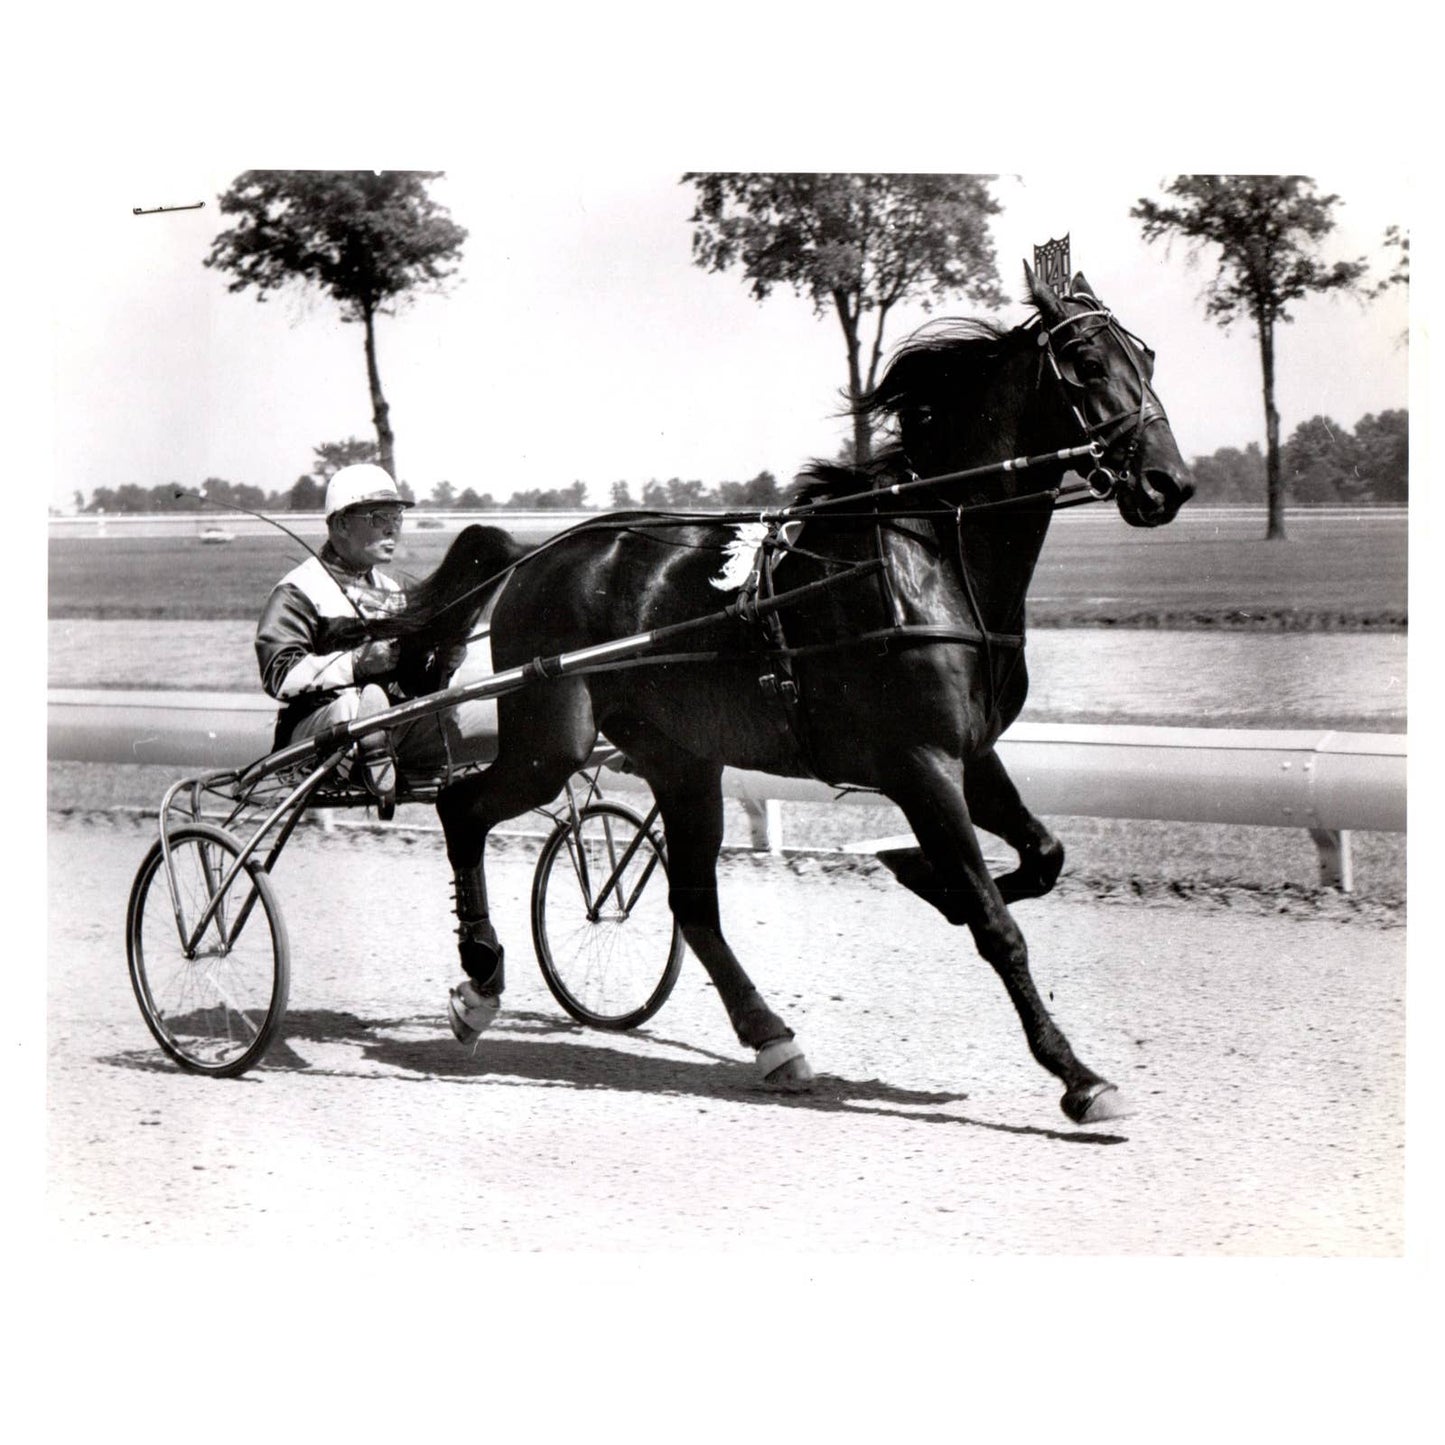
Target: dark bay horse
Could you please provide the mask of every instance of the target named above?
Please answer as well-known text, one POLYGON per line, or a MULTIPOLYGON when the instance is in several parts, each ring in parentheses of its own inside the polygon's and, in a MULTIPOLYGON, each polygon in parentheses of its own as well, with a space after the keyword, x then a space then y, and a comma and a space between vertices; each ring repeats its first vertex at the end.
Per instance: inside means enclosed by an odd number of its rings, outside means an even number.
MULTIPOLYGON (((1123 1106, 1115 1087, 1079 1059, 1043 1004, 1030 974, 1027 946, 1007 903, 1048 892, 1063 867, 1063 846, 1025 806, 994 751, 999 736, 1020 712, 1028 685, 1023 650, 1025 596, 1066 471, 1105 468, 1124 521, 1147 528, 1170 522, 1193 488, 1151 381, 1153 354, 1117 322, 1081 275, 1060 295, 1024 268, 1037 314, 1012 331, 976 322, 927 327, 902 347, 864 408, 892 439, 866 469, 817 466, 803 476, 801 530, 765 553, 764 584, 781 593, 832 578, 750 629, 731 619, 711 622, 686 638, 687 652, 535 683, 499 699, 499 752, 492 766, 445 789, 437 802, 457 883, 462 965, 478 989, 500 993, 502 949, 488 918, 482 855, 491 828, 553 798, 603 735, 622 750, 659 800, 668 846, 671 904, 688 943, 714 982, 736 1031, 773 1088, 806 1088, 813 1074, 785 1022, 767 1005, 728 944, 720 923, 715 868, 723 831, 721 776, 725 765, 879 790, 903 809, 919 846, 884 858, 901 882, 969 932, 1008 990, 1035 1058, 1064 1083, 1063 1111, 1078 1123, 1118 1116, 1123 1106), (1095 461, 1055 460, 978 479, 951 477, 960 470, 1077 447, 1095 442, 1095 461), (1018 854, 1018 867, 997 880, 988 874, 975 826, 1003 838, 1018 854), (889 487, 916 479, 942 478, 895 496, 889 487)), ((738 530, 703 518, 608 513, 529 554, 498 528, 470 528, 388 631, 426 639, 466 635, 492 587, 475 585, 512 567, 490 619, 493 662, 499 670, 716 613, 736 593, 719 589, 722 555, 738 530), (447 602, 471 580, 464 608, 447 602)))

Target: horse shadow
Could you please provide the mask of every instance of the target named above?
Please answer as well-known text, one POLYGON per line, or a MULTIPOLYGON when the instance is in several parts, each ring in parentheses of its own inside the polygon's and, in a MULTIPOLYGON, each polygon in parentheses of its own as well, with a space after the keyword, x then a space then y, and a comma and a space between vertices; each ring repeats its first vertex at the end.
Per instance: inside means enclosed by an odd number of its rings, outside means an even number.
MULTIPOLYGON (((440 1018, 431 1014, 368 1018, 342 1010, 312 1009, 288 1013, 284 1031, 248 1078, 269 1073, 307 1073, 322 1076, 360 1078, 355 1068, 306 1058, 306 1042, 359 1048, 362 1061, 387 1070, 386 1077, 423 1082, 442 1080, 505 1087, 535 1086, 665 1096, 821 1113, 866 1115, 1089 1145, 1124 1144, 1126 1136, 1077 1128, 1048 1128, 991 1121, 958 1111, 967 1094, 906 1088, 878 1079, 857 1080, 821 1073, 810 1093, 782 1094, 763 1087, 752 1063, 701 1048, 650 1029, 638 1029, 610 1044, 608 1035, 551 1014, 514 1011, 468 1049, 457 1044, 440 1018)), ((145 1056, 119 1056, 110 1061, 130 1067, 171 1068, 153 1052, 145 1056)))

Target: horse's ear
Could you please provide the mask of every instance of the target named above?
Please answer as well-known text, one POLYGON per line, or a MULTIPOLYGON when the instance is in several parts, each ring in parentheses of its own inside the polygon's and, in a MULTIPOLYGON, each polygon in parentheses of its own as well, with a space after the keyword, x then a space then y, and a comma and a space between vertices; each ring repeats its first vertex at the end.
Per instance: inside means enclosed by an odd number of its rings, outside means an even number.
POLYGON ((1081 272, 1075 274, 1072 284, 1072 293, 1076 295, 1085 295, 1096 301, 1099 299, 1081 272))
POLYGON ((1056 324, 1065 319, 1062 305, 1057 296, 1047 284, 1039 279, 1027 261, 1024 261, 1024 271, 1028 290, 1042 318, 1051 325, 1056 324))

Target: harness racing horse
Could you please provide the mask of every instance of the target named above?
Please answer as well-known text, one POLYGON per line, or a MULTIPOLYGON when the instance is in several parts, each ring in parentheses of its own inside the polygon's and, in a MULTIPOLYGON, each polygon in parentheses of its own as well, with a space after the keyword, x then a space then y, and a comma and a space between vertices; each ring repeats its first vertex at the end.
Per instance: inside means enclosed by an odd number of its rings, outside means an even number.
POLYGON ((785 593, 776 611, 756 607, 752 628, 720 615, 719 559, 739 529, 700 516, 612 513, 562 534, 530 554, 497 528, 468 528, 404 614, 373 627, 373 634, 463 637, 507 568, 491 619, 491 649, 498 670, 537 660, 538 680, 498 700, 499 750, 492 765, 443 789, 437 803, 456 880, 461 962, 477 992, 500 995, 503 949, 488 918, 483 852, 492 827, 552 799, 605 734, 649 785, 662 808, 673 914, 771 1088, 806 1089, 814 1076, 790 1029, 759 993, 722 933, 715 870, 723 833, 721 777, 725 765, 878 790, 903 809, 919 846, 883 857, 900 881, 970 933, 1008 991, 1035 1059, 1063 1082, 1062 1110, 1077 1123, 1119 1117, 1124 1104, 1114 1086, 1080 1060, 1048 1012, 1030 975, 1027 946, 1007 904, 1046 893, 1061 874, 1064 847, 1026 807, 995 753, 996 740, 1020 712, 1028 688, 1023 648, 1025 595, 1067 470, 1089 470, 1091 489, 1111 490, 1125 522, 1146 528, 1168 523, 1194 490, 1151 381, 1153 358, 1077 275, 1065 292, 1053 290, 1024 267, 1036 314, 1012 330, 974 321, 930 325, 903 345, 863 407, 893 438, 865 468, 812 467, 794 505, 773 516, 802 519, 762 548, 756 568, 759 600, 785 593), (539 659, 696 619, 685 653, 669 652, 549 679, 539 659), (1019 855, 1016 869, 995 880, 986 867, 975 826, 1003 838, 1019 855), (987 467, 987 479, 956 474, 987 467))

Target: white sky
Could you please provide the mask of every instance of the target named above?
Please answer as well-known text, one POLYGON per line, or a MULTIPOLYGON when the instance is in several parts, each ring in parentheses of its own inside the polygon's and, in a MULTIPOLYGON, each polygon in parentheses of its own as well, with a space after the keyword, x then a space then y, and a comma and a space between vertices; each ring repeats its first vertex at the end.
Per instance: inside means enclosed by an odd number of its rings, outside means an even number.
MULTIPOLYGON (((833 454, 847 429, 834 415, 846 371, 839 323, 787 290, 757 304, 738 273, 706 274, 690 262, 692 190, 674 169, 624 163, 571 167, 478 155, 447 165, 440 155, 414 163, 448 171, 433 193, 470 232, 457 285, 379 323, 379 365, 394 424, 400 473, 422 497, 442 478, 505 499, 516 489, 588 483, 590 501, 607 503, 613 480, 629 479, 635 497, 648 479, 744 480, 767 468, 785 480, 813 455, 833 454)), ((65 198, 75 213, 57 230, 55 259, 68 283, 54 294, 55 458, 51 504, 68 507, 75 492, 126 483, 198 485, 210 475, 278 491, 309 469, 315 444, 348 436, 373 437, 359 328, 341 323, 334 302, 301 287, 261 304, 200 264, 222 222, 216 199, 240 170, 266 157, 242 157, 234 165, 129 165, 87 177, 65 198), (204 209, 135 217, 131 209, 201 201, 204 209)), ((1141 195, 1159 195, 1167 169, 1101 173, 1030 172, 995 185, 1005 209, 992 223, 999 270, 1010 296, 1021 293, 1021 263, 1036 241, 1071 232, 1074 264, 1159 355, 1156 382, 1185 456, 1263 439, 1260 369, 1252 327, 1239 323, 1227 334, 1203 317, 1199 296, 1213 269, 1208 259, 1191 266, 1183 245, 1146 247, 1128 209, 1141 195)), ((1407 298, 1398 289, 1372 306, 1335 296, 1305 300, 1278 339, 1278 400, 1284 432, 1319 412, 1351 428, 1363 413, 1408 405, 1407 298)), ((1343 200, 1327 256, 1368 256, 1382 275, 1392 260, 1380 247, 1386 225, 1410 223, 1405 178, 1376 169, 1309 172, 1343 200)), ((919 307, 895 314, 885 335, 891 345, 928 317, 919 307)), ((972 314, 977 308, 959 299, 934 314, 972 314)))

